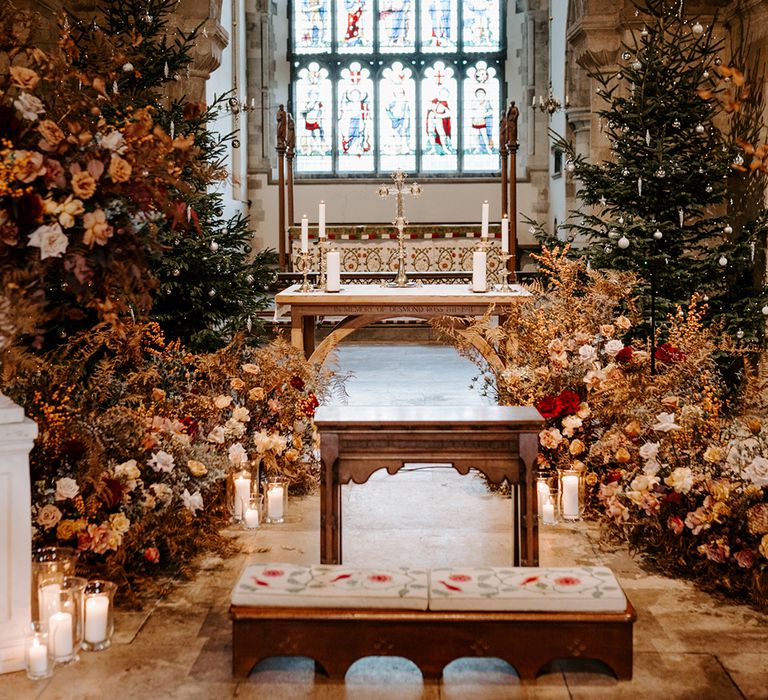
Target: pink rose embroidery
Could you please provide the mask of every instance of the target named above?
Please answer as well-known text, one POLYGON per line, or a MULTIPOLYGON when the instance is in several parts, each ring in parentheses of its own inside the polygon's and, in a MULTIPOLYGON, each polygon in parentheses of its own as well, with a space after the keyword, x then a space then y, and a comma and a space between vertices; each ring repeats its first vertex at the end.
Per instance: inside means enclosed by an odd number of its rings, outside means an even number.
POLYGON ((265 576, 270 577, 279 577, 284 575, 284 571, 283 570, 275 569, 268 569, 263 572, 264 577, 265 576))
POLYGON ((368 580, 375 583, 384 583, 388 582, 392 580, 391 576, 384 574, 373 574, 368 576, 368 580))
POLYGON ((466 582, 471 580, 471 576, 464 574, 454 574, 449 577, 449 580, 459 582, 466 582))

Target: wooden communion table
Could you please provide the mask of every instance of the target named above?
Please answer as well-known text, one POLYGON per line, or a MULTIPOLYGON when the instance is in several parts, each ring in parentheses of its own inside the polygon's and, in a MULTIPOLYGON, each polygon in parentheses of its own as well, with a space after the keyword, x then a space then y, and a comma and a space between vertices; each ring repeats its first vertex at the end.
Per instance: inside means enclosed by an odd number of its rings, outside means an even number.
POLYGON ((479 470, 493 483, 500 483, 506 478, 512 487, 513 527, 513 566, 538 566, 537 496, 535 474, 535 460, 538 448, 538 434, 545 421, 534 407, 484 406, 459 407, 443 406, 372 407, 368 406, 323 407, 317 409, 315 423, 320 435, 321 463, 321 564, 340 564, 342 560, 342 530, 341 485, 353 481, 359 484, 366 482, 373 473, 384 467, 392 475, 408 463, 448 463, 465 476, 471 467, 479 470))
MULTIPOLYGON (((291 320, 291 343, 304 351, 307 358, 321 365, 330 350, 345 337, 356 330, 382 320, 400 317, 429 318, 440 316, 482 316, 492 307, 495 314, 503 317, 506 309, 532 295, 518 285, 510 285, 511 292, 473 293, 466 284, 431 284, 418 287, 393 288, 376 285, 342 285, 340 293, 330 293, 323 291, 299 292, 299 285, 294 285, 276 295, 276 319, 290 310, 291 320), (316 349, 315 345, 315 323, 318 316, 344 317, 316 349)), ((492 354, 484 347, 478 345, 478 350, 493 364, 492 354)))

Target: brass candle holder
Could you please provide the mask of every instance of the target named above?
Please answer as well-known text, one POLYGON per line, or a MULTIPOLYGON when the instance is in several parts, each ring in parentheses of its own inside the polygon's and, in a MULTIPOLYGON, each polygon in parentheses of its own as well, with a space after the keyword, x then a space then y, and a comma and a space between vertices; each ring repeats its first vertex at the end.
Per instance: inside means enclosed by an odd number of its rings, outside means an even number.
POLYGON ((508 253, 500 253, 499 257, 501 262, 500 271, 502 281, 501 285, 497 285, 497 291, 504 293, 512 292, 512 289, 508 283, 508 279, 510 272, 507 266, 508 261, 513 257, 508 253))
POLYGON ((307 251, 301 251, 298 255, 298 267, 303 275, 303 281, 298 291, 302 293, 309 293, 313 288, 308 279, 310 271, 311 254, 307 251))
POLYGON ((320 291, 324 290, 326 285, 326 264, 327 240, 326 238, 318 238, 318 255, 319 277, 317 287, 320 291))

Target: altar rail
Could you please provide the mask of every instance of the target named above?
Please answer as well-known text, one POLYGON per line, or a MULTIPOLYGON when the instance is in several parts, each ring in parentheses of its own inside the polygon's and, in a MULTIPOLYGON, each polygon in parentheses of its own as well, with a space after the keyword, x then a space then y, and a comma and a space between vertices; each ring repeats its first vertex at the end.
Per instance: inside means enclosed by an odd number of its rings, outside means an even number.
MULTIPOLYGON (((406 268, 409 278, 428 272, 447 273, 472 273, 472 254, 481 241, 479 226, 475 224, 411 224, 406 229, 405 242, 407 259, 406 268)), ((326 227, 329 246, 337 249, 341 254, 342 273, 374 273, 396 271, 398 266, 397 230, 390 224, 369 224, 356 226, 335 225, 326 227)), ((491 283, 499 283, 497 272, 500 266, 500 224, 490 224, 489 229, 488 276, 491 283)), ((535 265, 530 258, 530 253, 539 250, 538 244, 518 246, 518 269, 527 270, 535 269, 535 265)), ((318 269, 317 227, 309 227, 311 269, 318 269)), ((300 229, 293 227, 290 233, 291 259, 295 261, 300 250, 300 229)))

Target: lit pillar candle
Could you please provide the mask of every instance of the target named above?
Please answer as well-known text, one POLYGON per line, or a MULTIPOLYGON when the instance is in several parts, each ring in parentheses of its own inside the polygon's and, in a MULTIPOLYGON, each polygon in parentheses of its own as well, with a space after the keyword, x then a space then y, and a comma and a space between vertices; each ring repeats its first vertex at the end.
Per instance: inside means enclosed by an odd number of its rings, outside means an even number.
POLYGON ((483 251, 474 251, 473 256, 472 281, 472 288, 473 292, 486 292, 486 253, 483 251))
POLYGON ((508 216, 504 215, 501 221, 501 248, 503 253, 509 253, 509 221, 508 216))
POLYGON ((71 656, 73 651, 73 638, 72 615, 67 612, 57 612, 49 617, 49 637, 53 652, 55 660, 64 659, 71 656))
POLYGON ((38 593, 38 600, 40 620, 48 620, 52 614, 60 611, 60 592, 61 588, 59 583, 51 583, 40 587, 38 593))
POLYGON ((555 524, 554 505, 549 498, 542 508, 543 518, 543 523, 548 525, 555 524))
POLYGON ((563 510, 562 517, 569 519, 577 519, 579 516, 579 479, 578 475, 573 475, 569 474, 562 477, 562 482, 563 494, 562 498, 563 510))
POLYGON ((284 490, 283 486, 278 486, 271 488, 268 492, 268 515, 271 520, 279 520, 284 518, 284 508, 283 506, 284 490))
POLYGON ((308 216, 304 215, 301 220, 301 252, 308 252, 308 216))
POLYGON ((489 217, 489 204, 487 200, 483 202, 482 209, 482 216, 481 235, 484 239, 488 237, 489 217))
POLYGON ((110 602, 108 596, 104 595, 92 595, 85 598, 85 623, 84 638, 86 642, 93 644, 97 644, 104 641, 107 636, 109 609, 110 602))
POLYGON ((241 520, 250 498, 250 492, 251 482, 249 477, 245 476, 239 476, 235 478, 235 492, 234 515, 235 519, 241 520))
POLYGON ((259 527, 259 513, 257 509, 250 507, 246 509, 244 516, 244 522, 247 528, 253 529, 259 527))
POLYGON ((331 292, 336 292, 340 291, 340 251, 332 250, 326 255, 326 291, 331 292))
POLYGON ((47 645, 41 643, 37 638, 33 638, 28 649, 28 667, 30 672, 36 676, 42 676, 48 674, 48 650, 47 645))
POLYGON ((548 484, 544 481, 538 481, 537 485, 539 512, 543 514, 543 506, 549 502, 550 496, 550 489, 548 484))
POLYGON ((319 202, 318 221, 318 237, 322 239, 326 237, 326 206, 324 201, 319 202))

